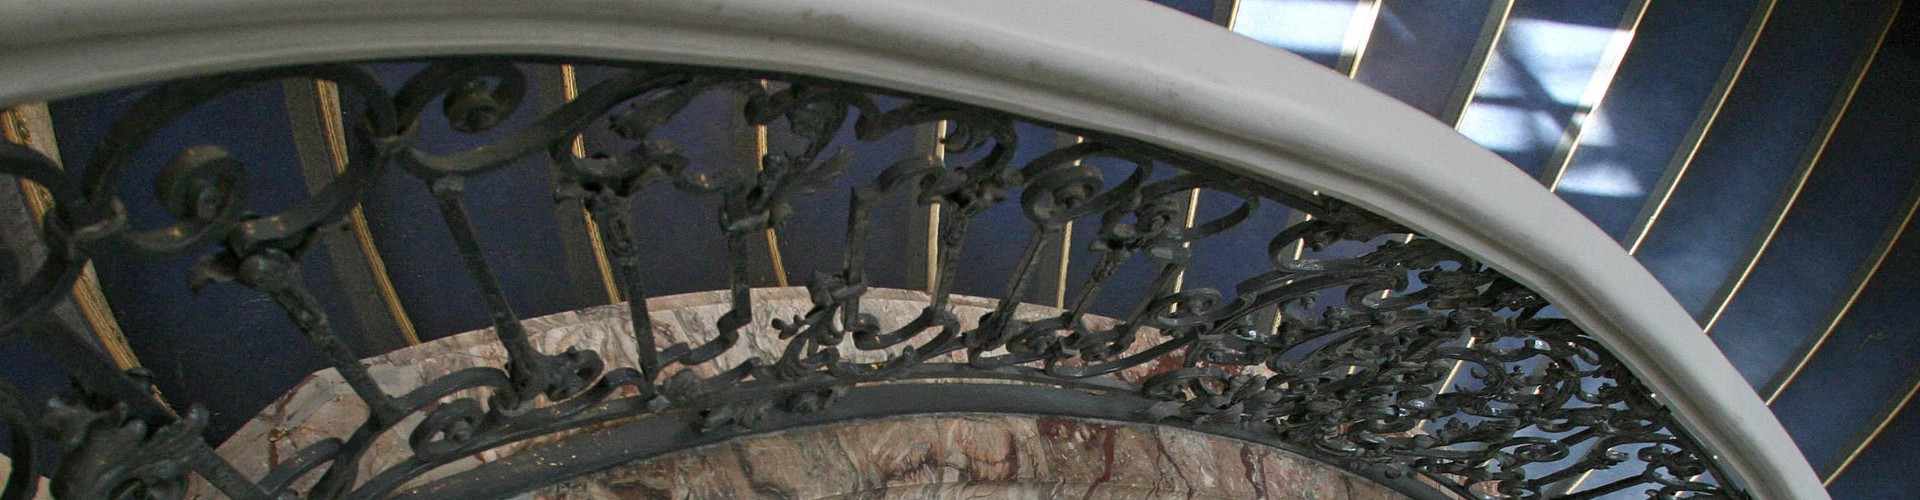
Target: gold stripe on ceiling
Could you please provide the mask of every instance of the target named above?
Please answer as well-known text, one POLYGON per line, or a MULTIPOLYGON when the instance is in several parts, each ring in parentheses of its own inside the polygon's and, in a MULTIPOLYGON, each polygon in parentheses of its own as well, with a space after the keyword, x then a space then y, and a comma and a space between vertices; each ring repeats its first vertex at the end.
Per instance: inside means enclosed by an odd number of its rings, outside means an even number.
POLYGON ((1472 101, 1495 54, 1498 44, 1510 19, 1514 0, 1493 0, 1474 47, 1470 58, 1438 118, 1444 123, 1457 128, 1467 108, 1472 101))
POLYGON ((1654 190, 1657 195, 1650 196, 1622 242, 1629 254, 1636 254, 1665 208, 1699 151, 1707 134, 1711 130, 1750 58, 1757 41, 1764 31, 1776 4, 1776 0, 1766 0, 1756 8, 1735 50, 1736 56, 1724 67, 1712 92, 1712 104, 1702 109, 1683 140, 1683 146, 1674 156, 1654 190))
MULTIPOLYGON (((597 269, 606 295, 610 303, 617 303, 623 300, 608 257, 603 234, 597 223, 590 214, 583 211, 582 216, 597 269)), ((564 99, 569 102, 576 98, 579 94, 576 67, 570 64, 562 64, 560 68, 564 99)), ((584 136, 576 135, 573 141, 571 152, 575 158, 585 157, 584 136)))
POLYGON ((1823 478, 1823 485, 1829 486, 1864 453, 1867 448, 1882 434, 1911 402, 1920 391, 1920 377, 1916 377, 1906 393, 1865 438, 1855 447, 1848 454, 1838 466, 1830 474, 1823 478))
MULTIPOLYGON (((101 289, 96 271, 91 261, 84 263, 80 274, 71 287, 70 294, 84 321, 88 324, 116 367, 124 370, 141 366, 101 289)), ((45 103, 31 103, 0 111, 0 127, 6 140, 29 147, 59 163, 60 157, 49 113, 45 103)), ((51 193, 37 184, 25 179, 18 179, 21 194, 30 215, 38 224, 55 205, 51 193)))
MULTIPOLYGON (((1189 191, 1185 211, 1183 225, 1183 229, 1192 229, 1196 221, 1196 216, 1202 189, 1196 188, 1189 191)), ((1186 271, 1184 267, 1176 276, 1172 287, 1172 292, 1177 293, 1183 290, 1186 271)), ((1191 242, 1182 242, 1182 249, 1191 249, 1191 242)))
POLYGON ((1851 310, 1888 258, 1895 243, 1903 237, 1920 209, 1920 183, 1916 183, 1911 194, 1909 207, 1899 223, 1888 232, 1877 245, 1873 261, 1860 272, 1854 282, 1854 287, 1845 300, 1833 311, 1821 333, 1807 349, 1796 357, 1794 365, 1780 381, 1766 392, 1765 403, 1771 405, 1799 375, 1812 358, 1826 343, 1842 321, 1851 310))
POLYGON ((1349 25, 1346 36, 1343 41, 1340 58, 1336 61, 1335 70, 1354 79, 1363 60, 1373 32, 1378 22, 1383 0, 1357 0, 1355 13, 1349 25))
MULTIPOLYGON (((1462 72, 1462 79, 1456 83, 1456 89, 1443 110, 1440 119, 1457 130, 1466 109, 1471 103, 1496 51, 1498 43, 1510 19, 1514 0, 1494 0, 1490 6, 1489 12, 1476 42, 1472 57, 1466 67, 1472 71, 1462 72)), ((1455 362, 1436 390, 1443 393, 1448 391, 1464 366, 1464 360, 1455 362)), ((1476 344, 1474 337, 1468 336, 1462 343, 1462 348, 1471 348, 1476 344)), ((1408 234, 1405 241, 1410 243, 1414 235, 1408 234)))
MULTIPOLYGON (((1237 27, 1237 22, 1242 4, 1239 0, 1228 0, 1225 19, 1219 19, 1220 4, 1216 4, 1216 17, 1213 21, 1231 31, 1237 27)), ((1192 228, 1194 221, 1194 215, 1197 209, 1202 189, 1196 188, 1189 191, 1183 228, 1192 228)), ((1176 276, 1172 288, 1173 293, 1180 292, 1184 288, 1185 270, 1184 267, 1176 276)), ((1190 248, 1190 242, 1181 244, 1183 248, 1190 248)), ((1061 301, 1064 303, 1064 296, 1061 301)))
MULTIPOLYGON (((1066 300, 1073 240, 1074 221, 1068 220, 1064 225, 1060 241, 1059 260, 1056 278, 1056 286, 1053 301, 1053 307, 1064 308, 1066 300)), ((1085 143, 1085 136, 1073 136, 1071 144, 1085 143)), ((1077 167, 1081 165, 1081 160, 1074 160, 1073 165, 1077 167)))
MULTIPOLYGON (((421 342, 415 327, 400 300, 391 279, 387 268, 374 242, 362 206, 358 203, 350 210, 349 217, 354 237, 362 254, 369 264, 369 271, 380 298, 407 346, 417 345, 421 342)), ((338 86, 331 82, 315 80, 314 84, 318 102, 323 131, 332 165, 336 173, 345 171, 348 156, 338 86)))
MULTIPOLYGON (((940 233, 942 204, 937 202, 929 205, 925 220, 927 224, 925 231, 926 243, 926 259, 925 278, 926 290, 930 293, 938 288, 940 262, 939 264, 940 233)), ((949 131, 949 122, 942 120, 936 123, 931 134, 929 146, 933 156, 943 166, 946 158, 946 147, 944 142, 949 131)))
POLYGON ((1702 322, 1703 330, 1710 334, 1726 309, 1762 258, 1803 191, 1814 168, 1818 165, 1832 138, 1875 60, 1890 31, 1900 7, 1897 3, 1886 15, 1884 23, 1874 43, 1856 62, 1851 70, 1843 93, 1831 107, 1821 126, 1822 132, 1802 161, 1793 181, 1791 191, 1773 212, 1772 219, 1758 244, 1747 253, 1748 257, 1741 270, 1709 303, 1702 322))
POLYGON ((1214 4, 1214 9, 1210 19, 1214 24, 1226 27, 1231 30, 1237 18, 1241 3, 1237 0, 1217 0, 1214 4))
MULTIPOLYGON (((1227 14, 1224 20, 1218 19, 1218 4, 1216 4, 1216 17, 1214 21, 1230 31, 1236 28, 1242 2, 1235 0, 1229 0, 1229 7, 1225 9, 1227 14)), ((1192 228, 1194 221, 1194 215, 1198 205, 1201 191, 1198 187, 1189 191, 1183 228, 1192 228)), ((1180 292, 1184 288, 1185 268, 1176 275, 1172 288, 1173 293, 1180 292)), ((1190 248, 1190 242, 1181 244, 1183 248, 1190 248)))
POLYGON ((1651 2, 1647 0, 1636 0, 1628 6, 1626 14, 1612 36, 1594 72, 1560 141, 1556 146, 1546 168, 1542 169, 1542 181, 1551 191, 1555 191, 1569 168, 1591 120, 1598 113, 1606 95, 1628 51, 1651 2))
MULTIPOLYGON (((769 257, 777 285, 781 287, 789 286, 788 276, 785 270, 777 232, 774 227, 767 227, 764 231, 764 235, 769 251, 769 257)), ((765 160, 770 151, 767 125, 755 125, 755 170, 760 171, 764 169, 765 160)), ((763 89, 767 87, 767 81, 763 80, 759 83, 763 89)))

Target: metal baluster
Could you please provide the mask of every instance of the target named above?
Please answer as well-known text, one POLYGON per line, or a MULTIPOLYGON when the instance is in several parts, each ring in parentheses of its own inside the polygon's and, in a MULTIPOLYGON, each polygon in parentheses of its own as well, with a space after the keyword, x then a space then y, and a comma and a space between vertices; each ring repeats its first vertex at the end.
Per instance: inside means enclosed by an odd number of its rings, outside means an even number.
POLYGON ((509 354, 508 372, 520 393, 511 399, 517 404, 530 402, 538 393, 547 389, 551 381, 547 375, 549 358, 535 349, 506 296, 504 291, 480 247, 463 201, 465 178, 458 176, 446 176, 431 180, 431 190, 463 260, 480 289, 489 311, 496 335, 509 354))
POLYGON ((239 262, 237 281, 268 296, 285 312, 309 343, 318 349, 368 407, 374 419, 385 425, 397 423, 405 414, 379 386, 349 347, 334 331, 324 309, 305 286, 299 263, 282 250, 268 248, 239 262))
POLYGON ((709 361, 723 353, 738 342, 740 330, 752 323, 753 317, 748 267, 751 249, 749 238, 760 235, 763 227, 751 224, 726 227, 727 235, 726 259, 728 264, 731 309, 716 321, 717 334, 715 338, 677 357, 675 361, 691 366, 709 361))
POLYGON ((661 367, 647 300, 648 296, 640 275, 640 258, 631 223, 630 197, 613 194, 597 193, 587 199, 586 209, 601 230, 608 256, 613 261, 622 296, 626 298, 636 346, 635 354, 640 370, 648 381, 656 381, 661 367))
POLYGON ((1016 324, 1013 317, 1029 283, 1029 278, 1041 253, 1047 242, 1057 240, 1061 227, 1055 224, 1036 223, 1021 258, 1009 280, 1006 293, 1001 298, 992 312, 982 318, 980 328, 970 338, 969 355, 977 358, 980 354, 1004 346, 1014 332, 1009 330, 1016 324))
POLYGON ((85 471, 131 473, 122 467, 170 460, 185 467, 174 471, 180 476, 156 479, 179 481, 183 487, 187 469, 197 473, 221 491, 235 498, 266 498, 266 494, 213 452, 199 435, 205 423, 206 410, 195 405, 184 420, 158 401, 148 384, 116 368, 109 357, 81 333, 59 323, 31 321, 26 328, 35 347, 52 356, 76 382, 77 392, 56 399, 43 418, 59 440, 68 445, 62 465, 55 471, 52 492, 59 497, 70 492, 85 496, 118 482, 115 477, 101 477, 85 471), (177 439, 157 444, 151 441, 164 432, 177 439), (113 432, 131 426, 154 431, 138 433, 113 432), (105 457, 90 450, 113 450, 105 457))

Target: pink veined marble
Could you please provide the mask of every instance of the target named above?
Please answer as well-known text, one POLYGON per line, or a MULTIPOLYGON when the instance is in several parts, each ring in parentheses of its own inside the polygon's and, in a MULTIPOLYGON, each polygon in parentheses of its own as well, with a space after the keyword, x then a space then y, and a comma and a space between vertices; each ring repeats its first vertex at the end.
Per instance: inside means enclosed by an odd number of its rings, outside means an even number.
POLYGON ((523 494, 517 500, 736 498, 845 499, 888 498, 965 499, 992 498, 1156 498, 1248 499, 1261 498, 1368 500, 1406 498, 1376 483, 1271 447, 1177 428, 1052 417, 962 414, 887 418, 746 437, 627 464, 523 494))
MULTIPOLYGON (((253 418, 217 449, 245 476, 256 479, 301 449, 326 438, 349 436, 366 417, 367 408, 334 369, 325 369, 309 376, 253 418)), ((361 361, 388 394, 401 395, 445 374, 476 366, 504 366, 508 357, 491 328, 456 334, 361 361)), ((585 308, 522 321, 535 347, 552 354, 571 347, 598 352, 608 368, 637 366, 626 303, 585 308)), ((688 368, 705 377, 755 356, 770 360, 778 357, 784 345, 769 324, 773 318, 797 318, 813 306, 805 289, 800 287, 753 289, 754 323, 741 332, 740 342, 713 361, 692 368, 668 367, 667 374, 688 368)), ((659 347, 681 342, 698 345, 716 335, 714 324, 731 308, 726 290, 651 298, 647 302, 659 347)), ((926 292, 874 288, 864 296, 861 310, 878 318, 883 328, 896 328, 918 316, 929 301, 926 292)), ((405 439, 425 413, 417 412, 377 439, 359 465, 362 480, 411 456, 405 439)), ((578 430, 535 438, 479 453, 431 471, 408 484, 419 484, 457 473, 530 447, 566 438, 578 430)), ((955 295, 948 306, 965 328, 972 328, 997 304, 997 300, 955 295)), ((1108 376, 1135 383, 1153 374, 1180 366, 1180 358, 1176 355, 1108 376)), ((912 341, 883 351, 856 351, 849 341, 841 346, 843 359, 854 361, 878 360, 916 344, 912 341)), ((1016 311, 1016 318, 1034 319, 1059 315, 1060 309, 1023 303, 1016 311)), ((1158 342, 1158 331, 1147 328, 1127 354, 1147 349, 1158 342)), ((1096 329, 1114 326, 1118 320, 1086 315, 1085 326, 1096 329)), ((196 478, 190 489, 190 497, 209 497, 213 490, 196 478)), ((953 353, 930 361, 964 362, 964 353, 953 353)), ((302 489, 318 479, 317 473, 294 483, 302 489)), ((485 398, 485 394, 469 391, 454 396, 485 398)))

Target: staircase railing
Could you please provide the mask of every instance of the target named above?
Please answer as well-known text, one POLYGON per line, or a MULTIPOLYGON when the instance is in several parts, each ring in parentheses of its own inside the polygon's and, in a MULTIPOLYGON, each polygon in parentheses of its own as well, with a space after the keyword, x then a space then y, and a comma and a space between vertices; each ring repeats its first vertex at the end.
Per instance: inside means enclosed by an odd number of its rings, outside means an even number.
MULTIPOLYGON (((1525 175, 1419 113, 1287 55, 1143 4, 1075 6, 1023 2, 703 1, 350 2, 308 12, 295 2, 211 0, 163 5, 87 0, 53 5, 8 4, 0 30, 0 103, 16 103, 171 78, 136 102, 88 165, 62 167, 26 147, 0 145, 0 171, 45 187, 53 197, 38 274, 7 286, 0 301, 0 336, 26 335, 77 379, 77 390, 35 410, 4 404, 9 430, 35 427, 34 412, 63 449, 52 491, 72 497, 179 493, 193 474, 233 497, 272 498, 310 472, 324 471, 306 495, 383 496, 452 459, 542 435, 645 415, 723 435, 846 416, 992 408, 1151 421, 1262 439, 1382 480, 1414 475, 1463 495, 1549 495, 1597 470, 1632 468, 1569 493, 1821 498, 1820 485, 1756 396, 1656 282, 1603 234, 1525 175), (193 268, 194 283, 237 282, 275 301, 369 406, 359 432, 310 446, 263 477, 243 477, 199 437, 206 414, 189 404, 164 405, 138 373, 122 372, 84 336, 48 317, 91 254, 124 253, 176 259, 219 248, 193 268), (634 307, 635 364, 616 367, 593 351, 543 352, 531 346, 468 221, 463 180, 542 155, 559 168, 562 197, 580 203, 601 229, 621 297, 643 304, 631 200, 666 188, 715 199, 734 307, 704 344, 659 343, 642 307, 634 307), (513 361, 502 367, 459 371, 406 394, 387 394, 367 375, 298 276, 316 231, 339 223, 387 168, 426 181, 513 361), (245 168, 216 146, 181 150, 155 183, 176 224, 158 231, 129 228, 116 188, 126 164, 171 117, 231 89, 280 78, 332 81, 351 102, 346 170, 325 188, 281 214, 244 214, 245 168), (748 239, 793 217, 791 201, 831 190, 850 182, 843 266, 810 281, 814 309, 796 318, 752 318, 745 268, 748 239), (860 307, 868 261, 866 233, 870 203, 893 196, 939 211, 930 305, 907 327, 883 331, 860 307), (735 94, 749 123, 783 125, 804 141, 790 150, 767 152, 756 176, 714 176, 650 133, 705 90, 735 94), (460 132, 489 131, 524 100, 526 80, 506 54, 588 58, 625 69, 528 126, 482 148, 437 155, 412 134, 422 114, 439 113, 460 132), (970 234, 1014 229, 973 225, 975 216, 999 204, 1018 205, 1030 236, 995 311, 967 329, 944 306, 970 234), (1310 214, 1267 238, 1268 269, 1233 279, 1233 290, 1180 286, 1208 238, 1236 229, 1265 206, 1310 214), (1044 241, 1072 223, 1099 228, 1088 249, 1101 257, 1058 317, 1016 319, 1044 241), (944 158, 902 157, 870 178, 849 178, 839 130, 851 125, 856 142, 935 122, 947 124, 944 158), (1081 320, 1120 264, 1143 261, 1154 270, 1117 326, 1091 329, 1081 320), (775 320, 785 351, 696 377, 691 369, 733 348, 744 325, 775 320), (367 478, 353 467, 375 435, 407 431, 412 459, 367 478), (395 57, 438 57, 402 85, 390 89, 350 61, 395 57), (1086 140, 1072 145, 1020 143, 1013 123, 1027 120, 1086 140), (591 129, 612 131, 615 146, 574 154, 574 137, 591 129), (1111 375, 1171 358, 1179 362, 1140 381, 1111 375), (1194 195, 1233 202, 1194 221, 1194 195), (1300 259, 1293 250, 1340 244, 1353 252, 1300 259), (1001 394, 1000 400, 930 398, 934 390, 1001 394), (1039 386, 1018 390, 954 380, 1011 379, 1039 386), (922 387, 884 384, 923 377, 952 382, 922 387)), ((407 490, 412 495, 495 492, 608 464, 585 459, 559 472, 510 460, 407 490)), ((11 439, 15 456, 33 456, 34 439, 11 439)))

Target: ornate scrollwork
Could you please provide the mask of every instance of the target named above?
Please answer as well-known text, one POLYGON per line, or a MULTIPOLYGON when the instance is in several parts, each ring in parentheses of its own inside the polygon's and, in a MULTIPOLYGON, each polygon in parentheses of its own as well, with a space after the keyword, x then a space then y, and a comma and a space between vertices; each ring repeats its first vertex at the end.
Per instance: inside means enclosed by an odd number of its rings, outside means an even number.
MULTIPOLYGON (((44 229, 49 256, 34 276, 0 294, 0 336, 29 330, 20 318, 45 313, 91 254, 122 253, 178 259, 217 246, 194 270, 193 284, 233 283, 256 290, 280 306, 372 409, 357 433, 311 445, 255 482, 235 479, 197 442, 205 413, 128 415, 128 402, 82 391, 49 403, 46 428, 69 450, 54 478, 58 495, 173 497, 190 471, 209 477, 229 496, 259 498, 280 494, 308 471, 326 470, 306 495, 324 498, 378 496, 458 458, 527 439, 643 414, 685 414, 698 430, 753 428, 775 413, 819 413, 862 384, 909 378, 1017 378, 1091 390, 1078 379, 1108 378, 1107 396, 1145 400, 1136 418, 1251 431, 1378 477, 1417 475, 1464 496, 1521 498, 1634 491, 1654 496, 1743 496, 1704 450, 1603 345, 1552 313, 1546 299, 1469 257, 1385 219, 1338 200, 1274 187, 1138 141, 1094 134, 1067 146, 1022 144, 1012 115, 973 106, 816 80, 728 70, 640 65, 610 77, 522 129, 495 131, 526 102, 527 76, 513 61, 482 58, 434 61, 390 95, 369 73, 349 65, 326 65, 199 78, 164 84, 136 102, 77 181, 31 149, 0 143, 0 171, 48 187, 58 207, 44 229), (318 230, 338 225, 387 167, 396 167, 428 185, 511 359, 504 367, 462 369, 404 394, 389 394, 370 378, 300 279, 301 260, 318 230), (637 366, 611 366, 594 350, 541 351, 531 344, 476 238, 465 207, 465 180, 542 153, 557 166, 557 198, 580 203, 600 229, 619 290, 631 304, 637 366), (127 163, 172 117, 236 88, 287 77, 332 81, 353 98, 347 169, 328 186, 279 215, 244 214, 245 168, 215 145, 187 148, 155 180, 157 195, 177 222, 161 231, 134 231, 114 191, 127 163), (810 280, 811 310, 791 318, 754 318, 747 275, 748 239, 791 220, 795 199, 844 182, 852 157, 843 146, 938 122, 948 125, 941 156, 899 158, 877 176, 852 182, 843 267, 810 280), (637 241, 633 200, 659 188, 718 199, 714 226, 726 236, 732 306, 705 343, 658 345, 648 316, 637 241), (872 245, 869 228, 877 202, 890 196, 939 209, 941 223, 932 245, 939 278, 921 315, 892 330, 862 309, 872 245), (734 94, 747 124, 783 124, 799 145, 766 152, 753 172, 704 170, 655 132, 708 91, 734 94), (999 303, 968 329, 948 305, 961 251, 985 210, 1012 200, 1030 225, 1027 245, 999 303), (1242 226, 1263 207, 1284 207, 1310 215, 1269 239, 1266 271, 1239 279, 1230 291, 1180 286, 1203 241, 1242 226), (1057 314, 1036 318, 1016 315, 1045 245, 1077 223, 1093 229, 1091 269, 1057 314), (1091 306, 1128 261, 1144 261, 1154 272, 1128 315, 1112 323, 1088 322, 1091 306), (463 152, 435 153, 418 144, 417 126, 436 101, 453 130, 496 133, 498 140, 463 152), (770 324, 784 347, 777 357, 695 372, 735 347, 745 326, 770 324), (364 479, 357 468, 377 435, 404 431, 413 457, 364 479), (1639 472, 1571 492, 1554 489, 1597 470, 1625 467, 1639 472), (602 126, 620 140, 574 150, 577 135, 602 126), (1230 207, 1196 219, 1191 197, 1202 193, 1230 207), (1301 260, 1291 249, 1329 250, 1339 244, 1362 249, 1301 260), (1023 147, 1042 150, 1023 166, 1014 160, 1023 147)), ((117 371, 90 380, 138 384, 117 371)))
POLYGON ((49 401, 43 418, 48 437, 61 445, 65 453, 53 475, 51 492, 59 498, 139 498, 172 499, 182 498, 185 492, 195 444, 199 442, 207 417, 207 411, 197 406, 175 421, 150 429, 146 421, 132 417, 126 404, 110 400, 83 388, 76 388, 49 401))

